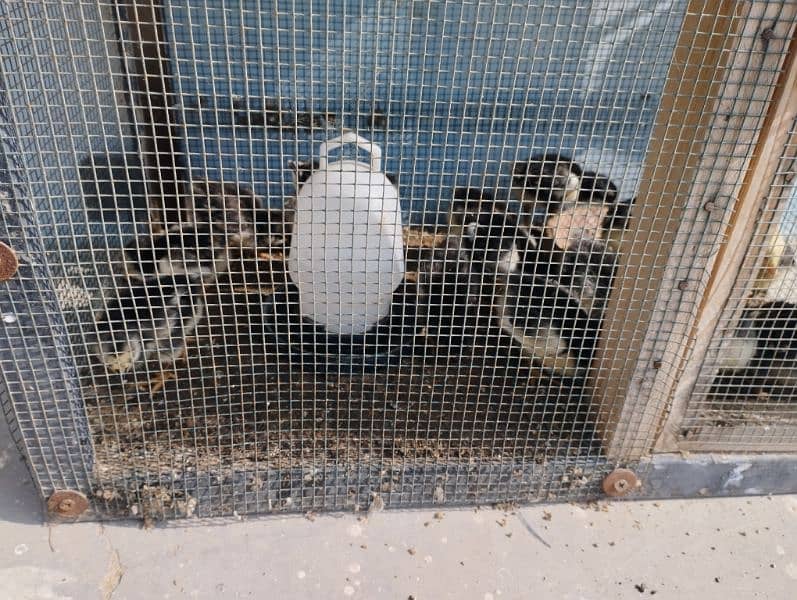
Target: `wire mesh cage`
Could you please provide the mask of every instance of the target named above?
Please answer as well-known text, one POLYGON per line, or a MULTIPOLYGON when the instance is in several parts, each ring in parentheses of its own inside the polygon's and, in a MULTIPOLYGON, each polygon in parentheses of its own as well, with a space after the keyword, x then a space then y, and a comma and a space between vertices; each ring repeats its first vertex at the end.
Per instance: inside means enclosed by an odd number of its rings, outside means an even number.
POLYGON ((95 517, 162 517, 563 499, 594 497, 611 467, 637 459, 651 448, 669 397, 642 405, 637 389, 659 389, 648 372, 677 379, 677 362, 689 345, 682 331, 693 320, 738 190, 785 70, 796 15, 789 2, 513 1, 364 2, 151 0, 42 1, 0 5, 2 239, 16 253, 20 269, 2 285, 4 407, 44 496, 62 488, 87 493, 95 517))
POLYGON ((747 250, 748 256, 734 284, 732 293, 720 319, 715 336, 703 361, 700 374, 686 412, 680 433, 683 443, 708 449, 793 450, 797 444, 794 425, 797 414, 795 372, 797 321, 794 248, 795 244, 794 212, 797 201, 797 189, 793 185, 797 129, 793 121, 788 128, 786 145, 782 149, 774 174, 747 250))

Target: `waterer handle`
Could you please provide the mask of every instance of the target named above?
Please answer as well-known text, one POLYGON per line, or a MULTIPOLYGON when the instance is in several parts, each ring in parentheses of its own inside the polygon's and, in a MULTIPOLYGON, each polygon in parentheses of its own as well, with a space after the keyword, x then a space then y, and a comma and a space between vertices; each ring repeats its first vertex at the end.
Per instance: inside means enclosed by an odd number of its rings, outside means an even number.
POLYGON ((327 166, 327 161, 329 153, 346 144, 355 144, 370 154, 370 163, 371 171, 376 173, 381 172, 381 162, 382 150, 378 145, 352 131, 346 131, 340 136, 327 141, 321 144, 319 148, 319 170, 325 170, 327 166))

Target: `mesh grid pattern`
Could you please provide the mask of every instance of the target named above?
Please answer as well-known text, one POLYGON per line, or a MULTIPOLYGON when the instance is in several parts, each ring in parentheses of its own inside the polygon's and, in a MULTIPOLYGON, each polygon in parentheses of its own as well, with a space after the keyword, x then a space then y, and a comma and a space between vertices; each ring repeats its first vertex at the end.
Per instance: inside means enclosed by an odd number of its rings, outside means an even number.
MULTIPOLYGON (((713 3, 674 1, 454 2, 284 1, 266 7, 255 1, 54 0, 0 5, 2 231, 23 266, 2 294, 4 410, 11 416, 43 494, 62 487, 89 491, 96 516, 165 517, 354 508, 381 501, 390 507, 589 498, 613 462, 603 443, 616 423, 603 418, 625 400, 599 391, 639 357, 616 347, 624 326, 640 344, 649 329, 643 322, 603 321, 617 289, 633 291, 630 307, 650 317, 661 278, 629 276, 628 263, 687 253, 687 243, 670 239, 685 208, 708 198, 692 197, 678 157, 650 150, 677 139, 695 139, 686 152, 700 154, 705 135, 700 116, 668 129, 681 105, 708 115, 722 98, 725 58, 706 52, 692 97, 671 74, 674 56, 694 51, 694 39, 681 36, 685 21, 702 21, 707 49, 755 46, 750 56, 767 55, 738 14, 721 27, 713 3), (352 131, 363 138, 331 153, 325 169, 319 162, 322 144, 352 131), (638 190, 666 189, 652 208, 638 190)), ((760 131, 778 69, 752 62, 745 68, 761 75, 751 132, 760 131)), ((649 447, 653 441, 636 427, 653 416, 644 410, 623 422, 623 435, 649 447)), ((745 168, 731 164, 722 175, 741 182, 745 168)), ((716 248, 720 231, 711 228, 700 242, 716 248)), ((777 20, 782 3, 768 3, 766 18, 777 20)))
POLYGON ((796 440, 797 406, 794 401, 797 388, 797 265, 794 257, 797 246, 797 189, 793 185, 797 152, 797 121, 789 127, 788 141, 782 152, 748 249, 749 259, 737 280, 704 361, 682 425, 681 437, 685 443, 710 450, 725 450, 730 447, 739 451, 794 450, 796 440))

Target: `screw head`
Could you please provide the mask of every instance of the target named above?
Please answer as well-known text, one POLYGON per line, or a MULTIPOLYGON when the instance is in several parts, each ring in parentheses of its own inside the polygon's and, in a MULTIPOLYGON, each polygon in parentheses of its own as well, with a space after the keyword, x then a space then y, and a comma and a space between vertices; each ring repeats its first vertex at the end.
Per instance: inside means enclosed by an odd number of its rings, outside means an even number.
POLYGON ((89 506, 89 502, 85 495, 79 492, 70 490, 58 490, 49 497, 47 504, 48 510, 51 515, 68 518, 74 518, 80 516, 89 506))
POLYGON ((632 470, 620 468, 614 470, 605 477, 602 483, 602 488, 605 494, 611 497, 620 497, 625 495, 632 491, 642 484, 632 470))
POLYGON ((680 291, 685 291, 687 290, 689 286, 689 282, 686 280, 682 280, 678 282, 677 286, 680 291))
POLYGON ((16 274, 19 265, 17 256, 14 250, 3 242, 0 242, 0 282, 9 280, 16 274))

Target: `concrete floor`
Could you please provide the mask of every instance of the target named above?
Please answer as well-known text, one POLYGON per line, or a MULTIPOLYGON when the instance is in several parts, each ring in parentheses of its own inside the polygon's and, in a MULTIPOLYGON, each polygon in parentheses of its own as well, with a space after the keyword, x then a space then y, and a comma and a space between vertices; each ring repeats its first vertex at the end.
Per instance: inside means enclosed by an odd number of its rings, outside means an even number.
POLYGON ((444 599, 500 600, 525 598, 590 599, 623 598, 690 599, 797 599, 797 496, 738 499, 600 504, 596 508, 562 504, 521 509, 509 514, 494 510, 383 512, 363 521, 350 514, 317 517, 313 522, 301 517, 248 519, 243 522, 202 523, 190 520, 144 532, 134 524, 85 524, 48 526, 43 523, 40 502, 2 423, 0 427, 0 600, 243 598, 338 598, 439 600, 444 599))

